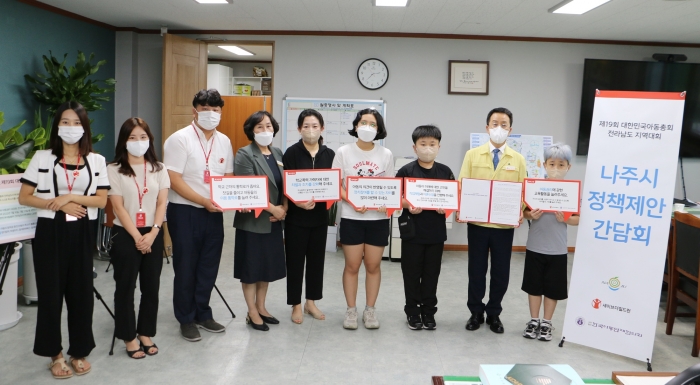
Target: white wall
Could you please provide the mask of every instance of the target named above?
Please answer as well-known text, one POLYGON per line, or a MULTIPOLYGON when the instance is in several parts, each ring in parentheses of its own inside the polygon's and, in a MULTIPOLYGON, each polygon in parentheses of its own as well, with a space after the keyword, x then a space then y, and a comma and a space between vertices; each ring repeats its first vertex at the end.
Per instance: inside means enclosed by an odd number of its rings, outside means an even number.
MULTIPOLYGON (((469 133, 485 130, 486 115, 491 108, 502 106, 510 108, 514 115, 513 133, 551 135, 575 148, 577 137, 584 58, 647 60, 656 52, 687 54, 690 62, 700 62, 700 49, 634 46, 493 41, 359 37, 284 36, 224 36, 230 40, 275 40, 274 115, 281 121, 282 99, 285 95, 299 97, 372 99, 382 98, 387 101, 387 146, 397 156, 412 155, 410 132, 418 125, 432 123, 443 129, 443 140, 439 158, 458 175, 465 152, 469 149, 469 133), (490 60, 490 94, 486 96, 447 95, 448 60, 490 60), (389 67, 389 80, 381 90, 373 91, 365 90, 356 79, 357 66, 364 60, 372 57, 381 58, 389 67)), ((154 127, 160 127, 161 73, 162 38, 157 35, 139 35, 138 40, 138 113, 154 127)), ((700 160, 687 160, 684 165, 689 198, 700 201, 700 160)), ((466 225, 456 224, 448 233, 448 244, 466 244, 466 225)), ((584 179, 586 156, 574 158, 570 178, 584 179)), ((514 245, 524 245, 527 237, 527 226, 516 230, 514 245)), ((569 229, 569 245, 575 245, 576 229, 569 229)), ((675 195, 681 196, 679 175, 675 195)), ((118 58, 123 45, 117 44, 118 58)), ((121 74, 118 62, 117 74, 121 74)), ((125 102, 119 97, 118 104, 125 102)))

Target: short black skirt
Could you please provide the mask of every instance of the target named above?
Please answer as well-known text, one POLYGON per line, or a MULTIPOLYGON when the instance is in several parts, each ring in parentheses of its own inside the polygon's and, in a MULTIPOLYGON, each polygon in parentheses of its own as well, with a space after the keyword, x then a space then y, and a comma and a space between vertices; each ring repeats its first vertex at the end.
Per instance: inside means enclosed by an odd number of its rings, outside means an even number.
POLYGON ((271 225, 271 232, 263 234, 236 229, 235 239, 234 262, 234 278, 238 279, 243 283, 250 284, 258 282, 272 282, 286 277, 286 268, 282 226, 281 222, 273 222, 271 225))

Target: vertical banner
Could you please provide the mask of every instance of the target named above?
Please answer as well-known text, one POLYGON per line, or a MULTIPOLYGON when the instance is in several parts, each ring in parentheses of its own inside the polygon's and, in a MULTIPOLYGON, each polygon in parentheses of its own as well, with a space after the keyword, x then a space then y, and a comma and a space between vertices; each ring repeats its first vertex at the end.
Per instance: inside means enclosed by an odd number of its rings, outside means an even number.
POLYGON ((582 203, 576 248, 563 332, 567 342, 573 342, 639 360, 651 359, 659 308, 659 300, 668 241, 685 98, 685 93, 650 92, 596 91, 592 126, 584 187, 581 195, 582 203))
POLYGON ((37 220, 37 210, 32 207, 19 205, 18 198, 22 183, 20 181, 23 174, 0 175, 0 244, 30 239, 34 239, 37 220))

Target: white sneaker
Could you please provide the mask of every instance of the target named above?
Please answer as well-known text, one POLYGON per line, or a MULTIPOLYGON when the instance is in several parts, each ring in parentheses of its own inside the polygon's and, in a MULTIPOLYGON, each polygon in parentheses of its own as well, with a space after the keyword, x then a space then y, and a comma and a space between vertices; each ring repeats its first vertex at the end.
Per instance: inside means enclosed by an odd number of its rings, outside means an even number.
POLYGON ((552 332, 554 328, 552 327, 551 323, 547 322, 543 322, 540 324, 538 340, 543 341, 551 341, 552 339, 552 332))
POLYGON ((366 329, 378 329, 380 325, 378 319, 376 315, 375 308, 373 307, 369 307, 367 306, 364 311, 363 314, 363 319, 364 325, 366 329))
POLYGON ((539 320, 532 319, 526 324, 526 328, 523 333, 523 337, 530 339, 537 339, 540 326, 540 324, 539 320))
POLYGON ((346 311, 345 318, 343 324, 344 329, 349 329, 353 330, 358 328, 358 316, 356 307, 348 307, 346 311))

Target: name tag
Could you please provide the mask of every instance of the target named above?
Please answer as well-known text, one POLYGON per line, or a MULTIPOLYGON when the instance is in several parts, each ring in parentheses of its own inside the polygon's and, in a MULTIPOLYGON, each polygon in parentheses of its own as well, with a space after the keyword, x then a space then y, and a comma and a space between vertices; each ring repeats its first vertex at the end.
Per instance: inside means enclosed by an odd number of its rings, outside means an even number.
POLYGON ((283 163, 279 161, 276 161, 277 165, 280 167, 284 167, 283 163))
POLYGON ((516 170, 515 166, 508 165, 504 167, 504 170, 509 171, 514 171, 516 170))

